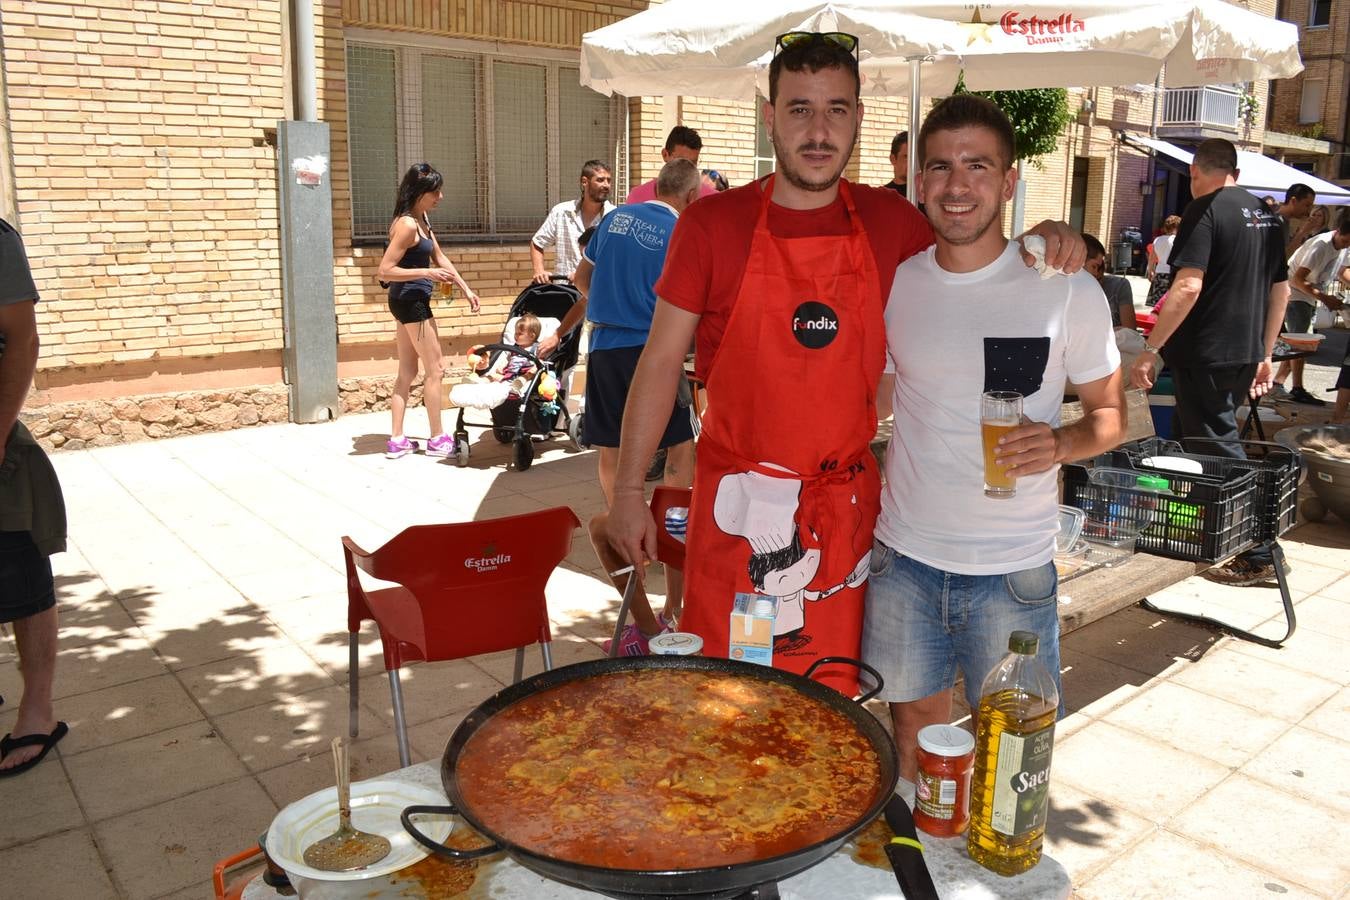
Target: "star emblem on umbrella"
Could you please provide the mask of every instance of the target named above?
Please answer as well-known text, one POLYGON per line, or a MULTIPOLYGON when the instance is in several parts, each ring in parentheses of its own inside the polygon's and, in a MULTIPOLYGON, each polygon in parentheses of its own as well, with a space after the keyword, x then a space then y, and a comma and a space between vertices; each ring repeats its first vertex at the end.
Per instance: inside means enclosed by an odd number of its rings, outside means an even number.
POLYGON ((989 33, 992 23, 983 23, 978 8, 975 8, 971 22, 957 23, 959 28, 968 35, 967 46, 973 45, 979 40, 992 44, 992 38, 989 33))

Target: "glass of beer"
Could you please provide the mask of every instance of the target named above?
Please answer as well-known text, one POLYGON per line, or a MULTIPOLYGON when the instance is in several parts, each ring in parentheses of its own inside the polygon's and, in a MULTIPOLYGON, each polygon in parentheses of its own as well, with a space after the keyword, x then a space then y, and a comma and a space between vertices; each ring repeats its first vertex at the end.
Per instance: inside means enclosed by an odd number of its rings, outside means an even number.
POLYGON ((1023 409, 1023 398, 1020 393, 1008 391, 992 391, 981 394, 981 427, 984 456, 984 492, 987 497, 998 499, 1012 498, 1015 494, 1015 478, 1007 473, 995 457, 994 452, 1000 438, 1009 431, 1021 424, 1023 409))
POLYGON ((452 281, 437 281, 435 287, 435 295, 438 300, 443 301, 450 301, 452 294, 452 281))

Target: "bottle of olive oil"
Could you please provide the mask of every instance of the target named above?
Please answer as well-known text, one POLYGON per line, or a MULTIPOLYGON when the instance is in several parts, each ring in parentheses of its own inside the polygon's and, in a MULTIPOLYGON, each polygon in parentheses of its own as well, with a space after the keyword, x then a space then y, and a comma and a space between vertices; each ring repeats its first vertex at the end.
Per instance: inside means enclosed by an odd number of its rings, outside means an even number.
POLYGON ((968 855, 977 862, 1000 875, 1012 876, 1032 868, 1040 860, 1048 805, 1049 777, 1058 694, 1052 675, 1035 655, 1038 648, 1038 634, 1028 631, 1012 631, 1009 641, 1009 654, 989 673, 982 685, 971 793, 971 819, 968 834, 968 855))

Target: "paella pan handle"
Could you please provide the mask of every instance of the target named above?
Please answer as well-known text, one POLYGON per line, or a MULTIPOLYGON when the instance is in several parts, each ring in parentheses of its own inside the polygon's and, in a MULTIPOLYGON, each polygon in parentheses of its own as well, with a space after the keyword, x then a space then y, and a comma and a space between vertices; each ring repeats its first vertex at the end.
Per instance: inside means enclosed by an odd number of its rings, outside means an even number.
POLYGON ((414 805, 406 808, 400 813, 400 820, 404 828, 412 838, 433 853, 459 861, 474 860, 501 852, 503 847, 494 844, 471 850, 464 850, 448 847, 419 831, 410 818, 417 814, 459 815, 459 811, 452 805, 441 806, 421 805, 414 805))
POLYGON ((868 673, 874 681, 874 686, 855 701, 861 705, 878 695, 884 686, 883 678, 875 668, 861 661, 842 656, 828 656, 820 658, 810 665, 803 675, 807 678, 811 678, 816 669, 824 665, 837 663, 853 666, 868 673))

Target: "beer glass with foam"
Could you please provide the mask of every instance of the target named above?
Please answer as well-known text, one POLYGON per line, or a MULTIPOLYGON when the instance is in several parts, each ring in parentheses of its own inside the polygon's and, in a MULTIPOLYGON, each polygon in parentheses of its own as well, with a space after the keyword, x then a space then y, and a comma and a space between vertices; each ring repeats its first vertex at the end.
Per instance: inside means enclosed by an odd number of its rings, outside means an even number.
POLYGON ((994 450, 1003 435, 1022 423, 1023 398, 1020 393, 1008 391, 991 391, 981 394, 981 427, 984 457, 984 491, 986 496, 997 499, 1012 498, 1015 494, 1015 478, 1007 473, 994 454, 994 450))

